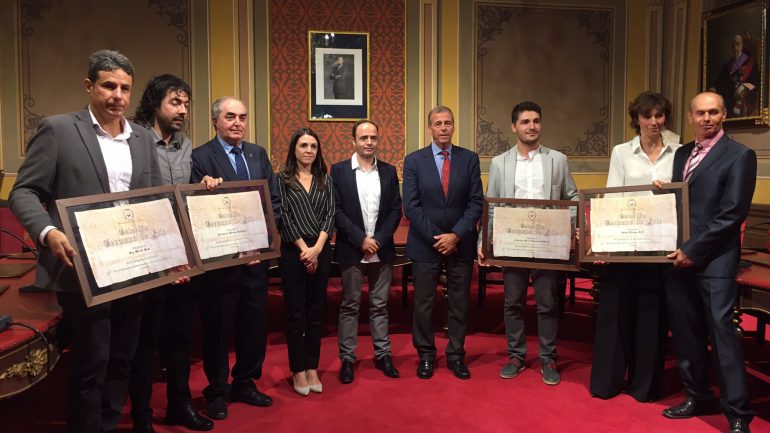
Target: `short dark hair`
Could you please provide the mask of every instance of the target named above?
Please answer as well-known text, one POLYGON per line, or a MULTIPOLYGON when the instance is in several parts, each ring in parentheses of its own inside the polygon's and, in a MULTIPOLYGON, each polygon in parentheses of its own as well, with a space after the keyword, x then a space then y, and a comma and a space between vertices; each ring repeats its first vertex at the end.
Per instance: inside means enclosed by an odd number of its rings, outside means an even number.
POLYGON ((352 137, 355 141, 358 127, 361 125, 366 124, 372 124, 377 130, 379 134, 379 125, 373 121, 364 119, 355 122, 352 127, 352 137))
POLYGON ((537 104, 533 102, 529 101, 523 101, 514 106, 511 114, 512 124, 516 123, 521 113, 527 111, 532 111, 537 113, 542 118, 542 111, 541 107, 537 104))
POLYGON ((665 121, 664 126, 668 127, 670 122, 671 112, 671 103, 660 93, 649 91, 645 91, 636 97, 628 106, 628 113, 631 120, 630 125, 635 131, 637 135, 640 134, 640 126, 638 120, 639 115, 649 115, 652 109, 656 109, 665 115, 665 121))
POLYGON ((433 114, 439 114, 437 113, 447 112, 451 114, 453 119, 454 119, 454 115, 451 109, 443 105, 440 105, 433 107, 428 114, 427 119, 428 126, 432 125, 431 124, 431 119, 433 114))
POLYGON ((192 98, 192 92, 190 86, 180 78, 170 74, 163 74, 150 79, 143 93, 139 104, 135 113, 135 122, 143 125, 147 123, 153 123, 155 119, 155 112, 161 105, 164 99, 169 92, 185 92, 189 98, 192 98))
POLYGON ((112 71, 121 69, 134 79, 134 68, 130 60, 120 52, 112 50, 100 50, 91 54, 89 58, 88 74, 88 78, 93 84, 97 81, 99 71, 112 71))

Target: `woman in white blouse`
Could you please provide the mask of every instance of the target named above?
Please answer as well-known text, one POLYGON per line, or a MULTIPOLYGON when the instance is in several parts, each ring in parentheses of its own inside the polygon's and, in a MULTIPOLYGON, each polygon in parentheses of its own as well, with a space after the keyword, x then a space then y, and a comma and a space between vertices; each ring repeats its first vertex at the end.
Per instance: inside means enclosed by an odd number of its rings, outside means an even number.
MULTIPOLYGON (((662 376, 667 328, 664 288, 666 265, 652 264, 606 264, 601 269, 600 292, 590 385, 591 395, 602 398, 611 398, 624 390, 638 401, 647 402, 657 399, 662 376)), ((654 180, 671 181, 674 155, 680 144, 677 136, 666 130, 670 118, 671 103, 659 93, 643 92, 629 105, 628 112, 636 135, 628 142, 615 146, 611 156, 607 187, 642 185, 651 185, 654 180)))

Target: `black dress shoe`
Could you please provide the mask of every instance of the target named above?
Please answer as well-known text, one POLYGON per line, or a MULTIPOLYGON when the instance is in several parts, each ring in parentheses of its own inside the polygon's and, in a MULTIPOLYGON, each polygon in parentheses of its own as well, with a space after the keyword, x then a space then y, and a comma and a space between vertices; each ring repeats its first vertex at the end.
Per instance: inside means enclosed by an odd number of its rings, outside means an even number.
POLYGON ((399 372, 393 364, 391 356, 385 355, 375 360, 375 366, 383 372, 385 376, 392 378, 397 378, 400 376, 399 372))
POLYGON ((428 379, 432 377, 434 370, 434 361, 430 360, 421 360, 418 365, 417 370, 417 374, 418 378, 423 379, 428 379))
POLYGON ((232 401, 242 402, 253 406, 264 407, 270 407, 273 403, 272 398, 261 392, 252 383, 234 388, 231 397, 232 401))
POLYGON ((684 419, 709 413, 709 407, 713 405, 710 401, 704 401, 687 398, 686 400, 679 404, 663 410, 662 415, 671 419, 684 419))
POLYGON ((133 424, 132 433, 155 433, 150 420, 145 420, 137 421, 135 420, 133 424))
POLYGON ((465 363, 462 359, 447 361, 447 366, 453 373, 455 377, 465 380, 470 379, 470 372, 465 363))
POLYGON ((186 404, 179 408, 169 408, 166 415, 166 424, 170 426, 181 425, 190 430, 197 431, 208 431, 213 429, 214 423, 210 420, 198 414, 191 404, 186 404))
POLYGON ((216 397, 207 403, 205 410, 206 415, 210 418, 216 420, 223 420, 227 418, 228 412, 224 397, 216 397))
POLYGON ((730 425, 729 433, 750 433, 749 422, 743 419, 737 419, 729 422, 729 427, 730 425))
POLYGON ((351 384, 354 380, 354 361, 344 360, 343 359, 341 368, 339 374, 339 379, 341 383, 346 384, 351 384))

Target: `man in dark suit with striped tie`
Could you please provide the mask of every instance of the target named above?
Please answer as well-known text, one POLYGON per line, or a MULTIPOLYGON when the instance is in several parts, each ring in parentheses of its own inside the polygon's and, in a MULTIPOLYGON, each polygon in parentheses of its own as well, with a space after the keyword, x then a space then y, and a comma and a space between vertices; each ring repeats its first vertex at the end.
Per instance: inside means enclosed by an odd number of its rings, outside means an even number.
POLYGON ((749 408, 743 349, 733 321, 733 306, 738 295, 735 279, 739 263, 741 226, 749 211, 755 187, 757 163, 755 152, 727 136, 721 127, 726 115, 723 98, 715 93, 706 92, 698 95, 691 101, 688 118, 695 131, 695 140, 679 148, 675 155, 672 181, 689 183, 691 237, 669 256, 675 266, 667 280, 667 294, 671 329, 680 375, 684 384, 686 398, 684 402, 663 411, 665 417, 677 419, 706 414, 714 396, 708 385, 706 370, 707 347, 710 340, 719 382, 721 407, 730 424, 729 433, 746 433, 754 413, 749 408))
MULTIPOLYGON (((204 337, 204 368, 209 384, 203 391, 207 401, 206 414, 217 421, 227 418, 226 397, 255 406, 266 407, 272 405, 272 399, 257 389, 253 381, 260 378, 266 351, 268 263, 262 263, 252 266, 238 266, 208 272, 202 277, 200 307, 204 337), (232 385, 228 384, 229 363, 228 358, 229 339, 234 333, 236 361, 232 369, 232 385)), ((244 103, 233 97, 222 97, 212 103, 212 123, 217 132, 214 139, 192 151, 192 182, 197 183, 206 175, 222 178, 226 181, 268 179, 273 210, 276 222, 280 222, 280 199, 275 175, 265 150, 258 145, 244 141, 248 128, 248 112, 244 103)))
POLYGON ((473 260, 476 256, 477 231, 476 226, 482 211, 483 197, 478 154, 472 151, 453 145, 454 119, 452 111, 443 105, 432 109, 428 116, 428 128, 433 138, 431 145, 410 154, 404 160, 403 189, 404 214, 410 221, 406 251, 412 261, 414 280, 413 342, 420 359, 417 371, 418 378, 427 379, 433 375, 436 359, 436 349, 432 323, 432 311, 438 279, 443 267, 447 270, 448 332, 449 342, 446 349, 447 366, 459 379, 470 379, 470 373, 465 363, 464 341, 467 324, 467 313, 473 260))

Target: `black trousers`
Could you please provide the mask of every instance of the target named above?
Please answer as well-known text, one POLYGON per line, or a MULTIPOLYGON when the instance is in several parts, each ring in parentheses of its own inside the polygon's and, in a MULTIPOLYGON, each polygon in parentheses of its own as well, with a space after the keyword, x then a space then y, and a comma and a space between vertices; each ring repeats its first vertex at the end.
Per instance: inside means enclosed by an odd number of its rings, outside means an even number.
POLYGON ((593 396, 610 399, 627 388, 627 393, 642 403, 657 400, 663 375, 667 326, 664 288, 666 271, 670 265, 642 264, 610 264, 602 269, 601 286, 595 334, 590 382, 590 391, 593 396))
POLYGON ((134 354, 139 333, 142 303, 141 295, 135 295, 87 308, 80 293, 57 293, 57 299, 63 311, 65 325, 72 338, 70 344, 70 363, 68 393, 69 406, 68 410, 67 431, 81 433, 96 433, 115 430, 127 393, 131 364, 134 354))
POLYGON ((267 262, 249 267, 247 265, 216 270, 204 274, 199 299, 199 309, 201 314, 204 344, 203 353, 204 371, 210 384, 202 391, 207 400, 225 396, 230 392, 231 386, 227 383, 230 374, 229 361, 229 350, 230 342, 234 337, 236 360, 232 370, 232 387, 249 387, 255 386, 252 379, 259 379, 266 352, 267 330, 267 299, 268 267, 267 262))
POLYGON ((156 370, 154 361, 156 350, 160 353, 161 358, 166 367, 166 382, 168 406, 169 410, 179 409, 184 405, 191 403, 191 394, 189 386, 190 364, 194 314, 197 307, 196 299, 198 278, 189 283, 175 286, 170 285, 151 290, 144 295, 146 302, 143 311, 138 343, 132 366, 129 393, 131 400, 131 417, 136 421, 144 420, 149 421, 153 415, 150 406, 152 391, 152 385, 156 370))
POLYGON ((412 262, 414 285, 413 344, 418 353, 420 360, 435 360, 436 354, 435 338, 433 328, 433 308, 436 292, 436 288, 443 264, 446 268, 448 294, 448 336, 449 342, 446 349, 447 360, 460 360, 465 358, 464 343, 467 325, 467 315, 473 262, 459 260, 456 254, 444 258, 443 262, 412 262))
POLYGON ((720 398, 722 409, 729 420, 742 419, 750 422, 754 415, 748 404, 748 396, 743 349, 734 324, 732 322, 734 305, 738 295, 735 278, 719 278, 702 276, 690 269, 674 269, 668 276, 666 285, 669 310, 669 318, 679 372, 684 385, 686 395, 691 398, 705 400, 713 398, 706 375, 707 335, 710 339, 720 390, 720 398))
POLYGON ((284 296, 286 319, 286 333, 290 370, 295 373, 318 368, 320 353, 322 326, 322 318, 325 302, 331 263, 331 247, 327 241, 318 259, 318 267, 315 274, 308 274, 303 263, 299 260, 300 250, 293 244, 285 243, 281 245, 281 256, 279 260, 284 296))

